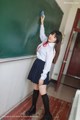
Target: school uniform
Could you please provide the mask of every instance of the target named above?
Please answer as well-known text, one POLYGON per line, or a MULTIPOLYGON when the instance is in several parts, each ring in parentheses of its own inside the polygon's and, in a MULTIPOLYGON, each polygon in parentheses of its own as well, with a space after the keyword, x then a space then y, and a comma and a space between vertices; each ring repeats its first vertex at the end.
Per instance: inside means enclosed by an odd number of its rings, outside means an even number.
POLYGON ((44 82, 44 84, 48 84, 49 80, 49 72, 51 67, 52 61, 55 55, 55 48, 54 50, 55 43, 51 43, 47 42, 47 35, 46 37, 44 27, 45 26, 41 25, 40 30, 40 38, 42 42, 42 43, 38 45, 36 55, 37 53, 37 58, 34 62, 32 67, 29 73, 28 78, 30 80, 34 83, 38 84, 39 82, 39 80, 43 80, 44 82))

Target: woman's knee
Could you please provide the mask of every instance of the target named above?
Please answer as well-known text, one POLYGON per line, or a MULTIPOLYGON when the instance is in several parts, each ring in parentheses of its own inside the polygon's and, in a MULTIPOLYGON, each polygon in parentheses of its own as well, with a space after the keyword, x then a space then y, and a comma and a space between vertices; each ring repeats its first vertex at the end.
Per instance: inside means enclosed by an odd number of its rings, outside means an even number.
POLYGON ((44 81, 43 80, 39 80, 39 86, 44 84, 44 81))
POLYGON ((46 93, 46 85, 39 85, 39 91, 41 95, 47 94, 46 93))
POLYGON ((33 86, 33 87, 35 90, 39 90, 39 85, 34 83, 33 86))

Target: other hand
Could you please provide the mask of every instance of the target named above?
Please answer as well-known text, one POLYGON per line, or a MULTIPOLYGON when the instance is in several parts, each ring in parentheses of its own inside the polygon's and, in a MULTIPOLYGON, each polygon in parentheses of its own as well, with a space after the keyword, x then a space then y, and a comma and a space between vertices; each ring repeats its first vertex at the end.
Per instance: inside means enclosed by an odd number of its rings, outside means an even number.
POLYGON ((43 85, 44 81, 45 80, 39 80, 39 85, 43 85))

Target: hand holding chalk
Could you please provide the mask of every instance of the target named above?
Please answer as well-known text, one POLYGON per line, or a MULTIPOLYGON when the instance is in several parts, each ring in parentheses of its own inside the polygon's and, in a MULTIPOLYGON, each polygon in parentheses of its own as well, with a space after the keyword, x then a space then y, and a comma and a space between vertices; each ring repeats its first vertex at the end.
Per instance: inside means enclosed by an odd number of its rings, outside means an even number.
POLYGON ((44 24, 45 15, 43 10, 41 13, 41 24, 44 24))

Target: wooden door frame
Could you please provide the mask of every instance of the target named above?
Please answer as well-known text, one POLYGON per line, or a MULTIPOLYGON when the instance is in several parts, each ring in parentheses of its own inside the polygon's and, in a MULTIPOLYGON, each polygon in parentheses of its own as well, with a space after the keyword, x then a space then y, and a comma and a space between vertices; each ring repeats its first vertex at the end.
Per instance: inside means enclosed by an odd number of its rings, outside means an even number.
POLYGON ((72 29, 70 35, 67 46, 65 52, 62 63, 58 77, 57 82, 55 89, 55 90, 59 90, 58 89, 60 85, 61 80, 63 73, 66 63, 70 49, 70 47, 71 45, 74 32, 75 31, 76 32, 80 32, 80 29, 78 28, 77 27, 78 19, 79 21, 80 8, 78 8, 75 18, 72 29))

